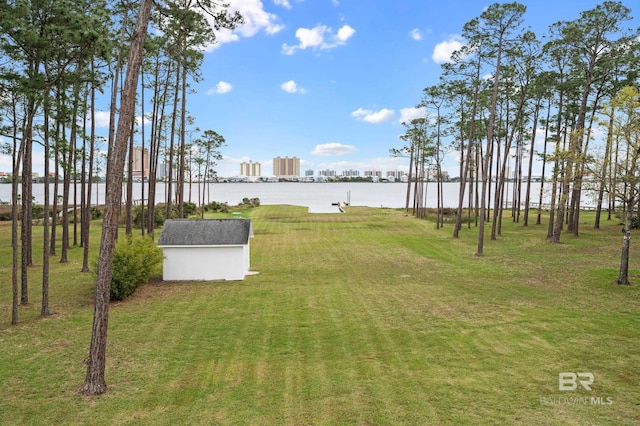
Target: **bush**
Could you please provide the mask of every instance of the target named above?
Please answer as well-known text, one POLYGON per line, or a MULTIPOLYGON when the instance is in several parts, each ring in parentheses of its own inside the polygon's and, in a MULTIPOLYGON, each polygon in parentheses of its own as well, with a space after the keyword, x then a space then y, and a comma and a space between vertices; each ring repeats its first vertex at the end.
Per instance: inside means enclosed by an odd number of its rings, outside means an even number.
POLYGON ((36 204, 32 204, 32 210, 31 215, 33 220, 34 219, 39 220, 44 218, 44 207, 41 205, 36 204))
POLYGON ((91 214, 91 220, 94 220, 99 219, 103 217, 103 211, 102 209, 98 207, 92 206, 90 210, 91 214))
POLYGON ((243 205, 247 205, 253 207, 259 207, 260 205, 260 199, 256 197, 250 199, 245 197, 243 199, 241 204, 243 205))
POLYGON ((216 212, 220 210, 222 206, 222 204, 218 202, 214 201, 211 202, 205 205, 205 211, 210 212, 208 211, 216 212))
MULTIPOLYGON (((154 228, 159 228, 164 224, 165 218, 165 208, 163 204, 161 208, 159 205, 154 207, 154 228)), ((133 228, 141 228, 142 222, 142 215, 143 211, 141 206, 137 205, 133 207, 132 213, 133 217, 133 228)), ((144 213, 144 218, 146 224, 147 218, 149 207, 145 205, 144 213)))
POLYGON ((147 282, 157 266, 161 264, 163 259, 163 254, 161 249, 157 247, 151 239, 136 237, 138 238, 125 237, 119 239, 115 247, 114 253, 110 296, 110 300, 123 300, 135 292, 138 287, 147 282))
POLYGON ((196 214, 198 211, 196 204, 192 202, 186 201, 183 204, 183 213, 185 217, 196 214))

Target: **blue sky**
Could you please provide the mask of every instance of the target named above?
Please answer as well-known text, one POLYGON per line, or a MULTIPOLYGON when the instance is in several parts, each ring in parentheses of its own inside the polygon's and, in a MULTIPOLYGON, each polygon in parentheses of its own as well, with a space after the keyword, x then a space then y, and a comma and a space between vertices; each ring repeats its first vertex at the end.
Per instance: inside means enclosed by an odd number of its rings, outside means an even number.
MULTIPOLYGON (((441 72, 440 63, 448 59, 450 52, 460 46, 460 33, 464 24, 480 14, 491 2, 467 0, 263 0, 230 0, 231 5, 246 17, 247 24, 232 34, 220 34, 218 45, 206 54, 203 72, 204 79, 197 87, 189 106, 200 127, 216 130, 226 138, 227 146, 222 151, 225 158, 217 167, 219 175, 238 175, 240 161, 262 162, 262 174, 271 174, 271 159, 277 156, 298 156, 301 160, 301 171, 331 169, 382 170, 408 169, 408 159, 389 158, 389 148, 403 146, 398 136, 405 132, 401 123, 421 113, 414 108, 420 101, 423 88, 437 83, 441 72)), ((527 1, 525 21, 540 37, 555 21, 577 19, 579 12, 595 7, 599 1, 527 1)), ((447 156, 446 167, 453 175, 458 175, 455 152, 447 156)))
MULTIPOLYGON (((235 31, 218 33, 218 43, 206 51, 201 81, 193 86, 195 93, 188 98, 188 109, 200 130, 213 129, 225 137, 228 145, 221 149, 224 158, 215 168, 220 176, 238 176, 242 161, 261 162, 263 176, 272 174, 271 161, 275 156, 301 158, 301 171, 332 169, 339 173, 347 169, 388 171, 408 169, 408 159, 389 158, 389 149, 403 146, 399 136, 406 130, 400 123, 425 113, 415 109, 426 86, 437 84, 441 71, 441 64, 462 41, 459 35, 465 23, 481 14, 492 2, 465 0, 228 0, 232 9, 241 11, 247 22, 235 31)), ((522 3, 527 5, 525 23, 540 36, 556 21, 577 19, 579 12, 596 7, 597 1, 530 0, 522 3)), ((453 176, 459 175, 455 153, 449 153, 445 161, 445 168, 453 176)), ((10 159, 0 157, 0 171, 10 171, 10 159)), ((41 168, 42 159, 35 158, 34 169, 41 168)), ((98 124, 105 126, 104 111, 98 124)), ((630 25, 640 25, 637 17, 630 25)))

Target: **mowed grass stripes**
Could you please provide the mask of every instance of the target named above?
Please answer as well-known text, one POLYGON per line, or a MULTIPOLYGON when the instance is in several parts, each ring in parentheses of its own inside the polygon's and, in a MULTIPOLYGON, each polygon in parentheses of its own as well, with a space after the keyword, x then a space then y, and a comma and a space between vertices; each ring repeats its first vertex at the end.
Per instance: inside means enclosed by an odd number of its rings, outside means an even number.
MULTIPOLYGON (((10 327, 10 282, 8 273, 8 234, 2 233, 0 313, 8 320, 0 326, 0 423, 131 424, 355 424, 630 424, 639 423, 640 379, 640 302, 638 286, 622 287, 614 285, 620 241, 619 228, 610 222, 602 231, 584 228, 581 237, 564 236, 561 246, 545 242, 546 228, 503 222, 503 235, 496 241, 485 241, 485 257, 474 257, 478 231, 464 228, 460 239, 452 240, 450 224, 437 231, 433 222, 419 220, 393 209, 348 208, 345 214, 308 214, 304 208, 287 206, 262 206, 248 213, 253 220, 252 269, 260 273, 240 282, 150 283, 128 300, 111 306, 107 379, 111 390, 103 396, 88 399, 75 393, 85 374, 82 362, 88 350, 92 313, 90 276, 69 273, 52 283, 54 317, 38 320, 37 286, 33 285, 33 305, 21 308, 24 320, 18 327, 10 327), (558 388, 559 372, 593 372, 592 391, 561 392, 558 388), (613 399, 613 405, 591 403, 591 397, 600 397, 613 399)), ((633 255, 632 272, 637 279, 640 266, 633 255)))

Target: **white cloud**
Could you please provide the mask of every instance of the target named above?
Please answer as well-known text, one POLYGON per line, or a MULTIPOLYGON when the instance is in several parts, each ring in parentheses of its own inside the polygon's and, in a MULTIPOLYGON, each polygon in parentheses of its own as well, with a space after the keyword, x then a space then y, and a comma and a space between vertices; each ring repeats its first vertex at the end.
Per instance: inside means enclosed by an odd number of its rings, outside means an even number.
POLYGON ((289 80, 288 82, 282 83, 280 87, 284 91, 288 93, 294 94, 298 93, 301 94, 305 94, 306 90, 303 88, 293 80, 289 80))
POLYGON ((421 32, 419 29, 412 29, 409 34, 412 39, 416 41, 419 41, 423 39, 421 32))
POLYGON ((322 45, 324 41, 324 35, 329 29, 328 27, 323 25, 324 26, 318 26, 314 29, 300 28, 296 31, 296 36, 300 41, 299 46, 301 49, 305 49, 309 47, 317 47, 322 45))
POLYGON ((370 160, 371 166, 376 170, 384 170, 382 171, 391 170, 403 170, 408 171, 408 166, 405 164, 406 160, 396 157, 378 157, 370 160))
POLYGON ((286 55, 292 55, 298 50, 304 50, 308 48, 323 50, 328 50, 346 44, 347 40, 352 37, 355 32, 353 28, 348 25, 343 25, 335 35, 332 29, 324 25, 319 25, 314 28, 299 28, 296 32, 296 37, 299 41, 297 45, 293 45, 283 44, 281 52, 286 55))
POLYGON ((464 45, 464 41, 460 36, 456 35, 451 35, 448 39, 437 44, 434 49, 432 56, 433 61, 439 64, 448 62, 451 60, 451 56, 453 52, 461 49, 464 45))
POLYGON ((95 114, 95 123, 96 127, 100 128, 107 127, 109 126, 110 116, 110 112, 108 111, 97 111, 95 114))
POLYGON ((378 111, 366 110, 362 108, 359 108, 351 114, 351 115, 359 120, 374 124, 378 124, 391 119, 395 116, 395 111, 385 108, 378 111))
POLYGON ((274 4, 284 7, 288 9, 291 9, 291 5, 288 0, 274 0, 274 4))
MULTIPOLYGON (((234 31, 223 29, 216 32, 216 37, 217 43, 205 49, 210 51, 224 44, 239 41, 241 37, 248 38, 252 37, 261 31, 271 35, 275 34, 284 29, 284 25, 278 23, 278 19, 277 15, 265 11, 264 6, 261 0, 229 0, 229 12, 233 13, 237 11, 244 17, 244 24, 238 26, 234 31)), ((280 4, 286 7, 284 3, 289 4, 287 0, 277 0, 275 4, 280 4)), ((213 18, 207 15, 207 18, 211 23, 213 18)))
POLYGON ((135 119, 135 123, 138 125, 142 122, 143 122, 145 126, 152 124, 152 119, 151 114, 145 114, 144 119, 144 121, 142 120, 143 118, 141 115, 136 115, 135 119))
POLYGON ((348 39, 355 33, 355 29, 354 29, 348 25, 345 25, 339 29, 336 38, 338 45, 342 45, 345 44, 348 39))
POLYGON ((217 94, 225 94, 230 92, 233 88, 233 87, 230 83, 222 81, 219 81, 216 86, 215 89, 211 89, 206 93, 210 95, 217 94))
POLYGON ((335 156, 344 155, 352 153, 356 151, 355 147, 351 145, 346 145, 339 143, 334 142, 332 143, 320 144, 315 147, 311 154, 321 156, 335 156))
POLYGON ((401 124, 404 122, 409 124, 413 119, 420 118, 424 118, 427 114, 426 107, 420 107, 418 108, 414 107, 409 108, 404 108, 400 110, 400 116, 397 122, 401 124))

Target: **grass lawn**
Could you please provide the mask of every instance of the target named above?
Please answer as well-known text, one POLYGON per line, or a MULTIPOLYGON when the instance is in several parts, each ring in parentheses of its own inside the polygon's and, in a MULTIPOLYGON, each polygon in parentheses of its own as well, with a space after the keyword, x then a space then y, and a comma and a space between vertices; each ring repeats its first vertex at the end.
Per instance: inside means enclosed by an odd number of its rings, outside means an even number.
MULTIPOLYGON (((639 243, 632 241, 631 274, 634 286, 615 286, 621 241, 620 227, 613 220, 597 231, 586 213, 579 238, 564 233, 559 246, 545 242, 546 225, 527 228, 506 218, 498 241, 485 240, 485 257, 476 257, 477 230, 464 228, 459 239, 452 239, 451 223, 437 231, 432 221, 416 219, 394 209, 348 208, 346 214, 308 214, 304 207, 262 206, 246 213, 253 221, 255 236, 251 243, 253 275, 240 282, 208 282, 170 283, 154 280, 125 302, 111 304, 107 360, 108 394, 90 398, 76 393, 84 378, 92 322, 94 276, 80 273, 82 248, 71 249, 69 264, 51 263, 51 318, 40 319, 40 268, 31 269, 30 305, 20 308, 21 324, 11 327, 10 226, 0 224, 0 424, 202 424, 261 425, 516 424, 531 425, 640 424, 640 272, 639 243), (559 391, 558 374, 586 372, 594 374, 590 392, 579 385, 575 391, 559 391)), ((93 248, 96 253, 100 228, 95 223, 93 248)))

